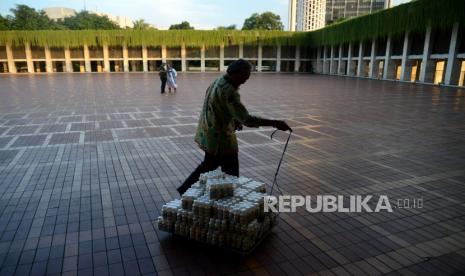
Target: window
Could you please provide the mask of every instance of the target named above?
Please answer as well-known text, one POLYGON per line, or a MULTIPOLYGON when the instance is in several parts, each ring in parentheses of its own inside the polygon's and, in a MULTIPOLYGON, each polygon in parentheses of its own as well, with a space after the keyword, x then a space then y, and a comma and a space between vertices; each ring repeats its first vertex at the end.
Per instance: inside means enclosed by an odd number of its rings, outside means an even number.
POLYGON ((419 60, 414 60, 416 61, 412 61, 412 66, 410 82, 414 82, 419 80, 419 74, 421 66, 421 61, 419 60))
POLYGON ((8 63, 6 62, 0 62, 0 73, 8 73, 9 71, 8 67, 8 63))
POLYGON ((26 73, 28 72, 27 63, 25 62, 15 62, 15 66, 18 73, 26 73))
POLYGON ((116 61, 112 60, 111 62, 110 60, 110 72, 122 72, 123 70, 123 61, 116 61))
POLYGON ((445 64, 445 60, 438 60, 437 62, 436 60, 436 65, 434 75, 434 84, 441 84, 443 81, 444 72, 445 64))
POLYGON ((399 80, 400 80, 402 68, 401 64, 398 60, 396 63, 395 71, 396 69, 396 78, 394 79, 399 80))
POLYGON ((34 61, 33 64, 34 68, 34 72, 46 72, 46 66, 45 61, 34 61))
POLYGON ((459 78, 458 86, 464 86, 465 84, 465 60, 462 60, 461 63, 460 77, 459 78))

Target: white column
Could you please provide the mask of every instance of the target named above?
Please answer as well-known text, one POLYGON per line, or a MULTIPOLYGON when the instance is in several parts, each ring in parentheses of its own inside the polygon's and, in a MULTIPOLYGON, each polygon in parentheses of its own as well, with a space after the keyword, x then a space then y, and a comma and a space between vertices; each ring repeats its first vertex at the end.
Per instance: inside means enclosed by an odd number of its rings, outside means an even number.
POLYGON ((341 70, 342 66, 341 67, 342 61, 342 44, 340 44, 339 47, 338 65, 337 68, 337 74, 341 74, 341 70))
POLYGON ((46 63, 46 72, 48 73, 52 73, 53 71, 53 66, 52 62, 51 53, 50 49, 48 45, 44 46, 44 47, 46 63))
POLYGON ((333 72, 333 68, 334 64, 333 66, 334 52, 334 46, 331 46, 330 59, 329 70, 329 74, 332 74, 333 72))
POLYGON ((327 48, 325 45, 323 48, 323 60, 322 73, 325 74, 327 73, 327 57, 326 59, 327 52, 327 48))
POLYGON ((373 38, 372 41, 371 53, 370 62, 369 73, 368 77, 371 78, 373 78, 375 67, 376 48, 376 39, 373 38))
POLYGON ((65 47, 64 49, 65 61, 66 72, 71 73, 73 72, 72 62, 71 59, 71 55, 69 47, 65 47))
POLYGON ((89 52, 88 45, 84 44, 83 48, 84 52, 85 69, 86 72, 91 72, 91 67, 90 56, 89 52))
POLYGON ((243 44, 239 44, 239 58, 243 58, 243 44))
POLYGON ((407 71, 408 71, 406 67, 407 65, 408 54, 409 46, 409 34, 407 30, 405 33, 404 39, 402 56, 401 67, 400 79, 401 81, 405 81, 407 76, 407 71))
POLYGON ((459 27, 458 23, 455 23, 452 29, 448 55, 446 66, 446 70, 445 75, 444 82, 446 85, 457 84, 452 82, 455 78, 452 76, 460 74, 459 73, 460 67, 459 63, 456 59, 457 49, 458 31, 459 27))
POLYGON ((353 75, 352 54, 353 56, 352 52, 353 50, 352 43, 349 43, 348 48, 347 66, 346 67, 346 75, 351 76, 353 75))
POLYGON ((277 46, 277 50, 276 67, 276 72, 280 72, 281 70, 281 45, 279 45, 277 46))
POLYGON ((104 67, 104 72, 110 72, 110 68, 109 53, 109 49, 107 44, 104 44, 103 47, 103 51, 104 67))
POLYGON ((224 44, 222 44, 224 43, 220 44, 220 59, 219 61, 220 65, 220 69, 219 67, 220 72, 224 72, 225 71, 224 64, 224 44))
POLYGON ((317 53, 316 68, 315 72, 317 73, 321 73, 320 66, 320 61, 321 49, 319 46, 317 49, 317 53))
POLYGON ((205 45, 202 45, 201 50, 201 72, 205 72, 205 45))
POLYGON ((17 73, 17 72, 14 60, 13 51, 10 44, 6 44, 6 51, 8 66, 9 73, 17 73))
POLYGON ((431 44, 431 36, 432 30, 430 26, 428 26, 426 30, 425 36, 423 53, 422 57, 419 80, 421 82, 426 82, 426 76, 428 65, 429 67, 431 63, 429 60, 430 53, 432 48, 430 42, 431 44))
POLYGON ((123 45, 123 67, 124 72, 129 72, 129 65, 128 54, 128 50, 127 45, 123 45))
POLYGON ((363 54, 364 56, 363 46, 363 42, 360 42, 359 45, 358 62, 357 70, 356 75, 359 77, 361 77, 362 71, 363 66, 364 68, 363 54))
POLYGON ((294 72, 299 72, 300 68, 300 47, 298 46, 296 46, 295 61, 294 72))
POLYGON ((32 59, 32 55, 31 50, 30 43, 26 42, 24 43, 25 49, 26 58, 28 73, 34 73, 34 65, 32 59))
POLYGON ((163 64, 164 63, 168 62, 167 61, 167 49, 166 45, 162 45, 161 54, 163 64))
POLYGON ((185 44, 182 44, 181 49, 181 70, 182 72, 186 72, 187 70, 186 52, 186 49, 185 44))
POLYGON ((143 68, 143 72, 148 72, 148 53, 147 48, 144 44, 142 47, 142 54, 143 68))
POLYGON ((391 49, 392 39, 390 34, 387 39, 386 46, 386 50, 384 63, 383 74, 383 79, 388 79, 388 73, 391 68, 390 67, 391 52, 393 51, 391 49))
POLYGON ((260 44, 258 47, 258 56, 257 67, 257 71, 260 72, 262 71, 262 47, 260 44))

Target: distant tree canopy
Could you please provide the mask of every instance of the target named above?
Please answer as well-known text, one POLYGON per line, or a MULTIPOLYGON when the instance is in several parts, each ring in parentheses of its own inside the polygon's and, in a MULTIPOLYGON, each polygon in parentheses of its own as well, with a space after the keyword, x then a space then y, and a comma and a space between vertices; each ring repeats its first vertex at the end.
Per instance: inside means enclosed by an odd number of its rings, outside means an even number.
POLYGON ((8 30, 9 28, 9 20, 6 18, 0 15, 0 30, 8 30))
POLYGON ((54 22, 50 20, 44 11, 38 11, 25 5, 17 5, 16 8, 9 9, 13 14, 13 16, 8 16, 6 19, 8 22, 9 29, 20 30, 35 30, 52 29, 56 29, 54 22))
POLYGON ((75 30, 96 29, 120 29, 120 27, 106 16, 101 16, 87 12, 88 11, 82 11, 71 17, 67 17, 63 20, 58 21, 57 24, 61 24, 67 29, 75 30))
POLYGON ((245 20, 243 25, 242 30, 251 30, 255 29, 262 30, 283 30, 284 28, 283 24, 279 15, 275 14, 271 12, 265 12, 261 14, 255 13, 254 13, 248 18, 245 20))
POLYGON ((101 16, 84 11, 79 12, 73 16, 64 18, 63 20, 54 21, 49 18, 43 10, 36 10, 26 5, 16 5, 16 7, 11 9, 12 15, 10 15, 5 17, 0 15, 0 30, 34 30, 57 29, 83 30, 84 29, 119 29, 120 27, 106 16, 101 16))
POLYGON ((236 30, 236 25, 234 24, 227 26, 221 26, 217 27, 217 30, 236 30))
POLYGON ((189 22, 185 21, 184 21, 179 24, 170 25, 169 30, 193 30, 194 28, 195 27, 191 26, 189 22))
POLYGON ((156 28, 151 27, 151 25, 146 22, 145 21, 144 19, 141 19, 133 21, 133 29, 143 30, 154 29, 156 28))

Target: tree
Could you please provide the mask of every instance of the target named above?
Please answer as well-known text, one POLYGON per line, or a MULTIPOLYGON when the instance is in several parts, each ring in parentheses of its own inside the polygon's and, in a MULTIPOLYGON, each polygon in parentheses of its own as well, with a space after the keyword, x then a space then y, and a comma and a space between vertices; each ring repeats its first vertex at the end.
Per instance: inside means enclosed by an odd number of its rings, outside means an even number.
POLYGON ((143 30, 154 29, 156 28, 151 27, 150 24, 146 23, 144 19, 141 19, 133 21, 133 29, 143 30))
POLYGON ((112 21, 106 16, 98 16, 100 15, 90 13, 86 11, 82 11, 71 17, 67 17, 63 20, 59 21, 59 23, 68 29, 74 30, 97 29, 103 29, 107 30, 112 29, 121 29, 116 23, 112 21))
POLYGON ((106 16, 100 16, 96 14, 91 14, 86 11, 82 11, 71 17, 68 17, 62 20, 54 21, 49 18, 44 11, 35 9, 25 5, 16 5, 16 8, 11 9, 13 16, 2 17, 0 14, 0 30, 10 29, 13 30, 32 30, 55 29, 69 29, 73 30, 92 29, 119 29, 118 25, 112 21, 106 16))
POLYGON ((3 17, 1 14, 0 16, 0 30, 6 30, 10 29, 10 22, 9 17, 3 17))
POLYGON ((249 18, 245 19, 242 29, 242 30, 246 30, 257 29, 260 16, 258 13, 253 13, 249 18))
POLYGON ((15 30, 30 30, 53 29, 56 27, 54 22, 48 18, 44 11, 37 11, 34 9, 25 5, 16 5, 16 8, 9 10, 14 14, 10 21, 9 28, 15 30))
POLYGON ((279 15, 275 14, 271 12, 265 12, 261 14, 255 13, 254 13, 248 18, 245 20, 243 25, 242 30, 250 30, 254 29, 265 30, 283 30, 284 28, 283 24, 279 15))
POLYGON ((227 26, 220 26, 216 29, 219 30, 236 30, 236 25, 234 24, 227 26))
POLYGON ((184 21, 179 24, 175 24, 170 26, 169 29, 170 30, 191 30, 189 29, 193 30, 195 28, 191 26, 190 27, 190 23, 186 21, 184 21))

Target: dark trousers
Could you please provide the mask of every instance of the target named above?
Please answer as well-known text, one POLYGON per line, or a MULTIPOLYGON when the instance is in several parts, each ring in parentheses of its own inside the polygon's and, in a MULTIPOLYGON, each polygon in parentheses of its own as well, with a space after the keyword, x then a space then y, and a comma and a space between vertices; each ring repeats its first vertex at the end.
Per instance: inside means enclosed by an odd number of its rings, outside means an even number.
POLYGON ((181 195, 190 187, 199 180, 200 174, 214 170, 220 167, 223 172, 227 174, 235 176, 239 176, 239 166, 238 155, 237 153, 233 154, 223 155, 216 155, 205 153, 204 161, 198 166, 178 189, 178 191, 181 195))
POLYGON ((165 89, 167 81, 167 79, 161 79, 161 93, 165 93, 165 89))

